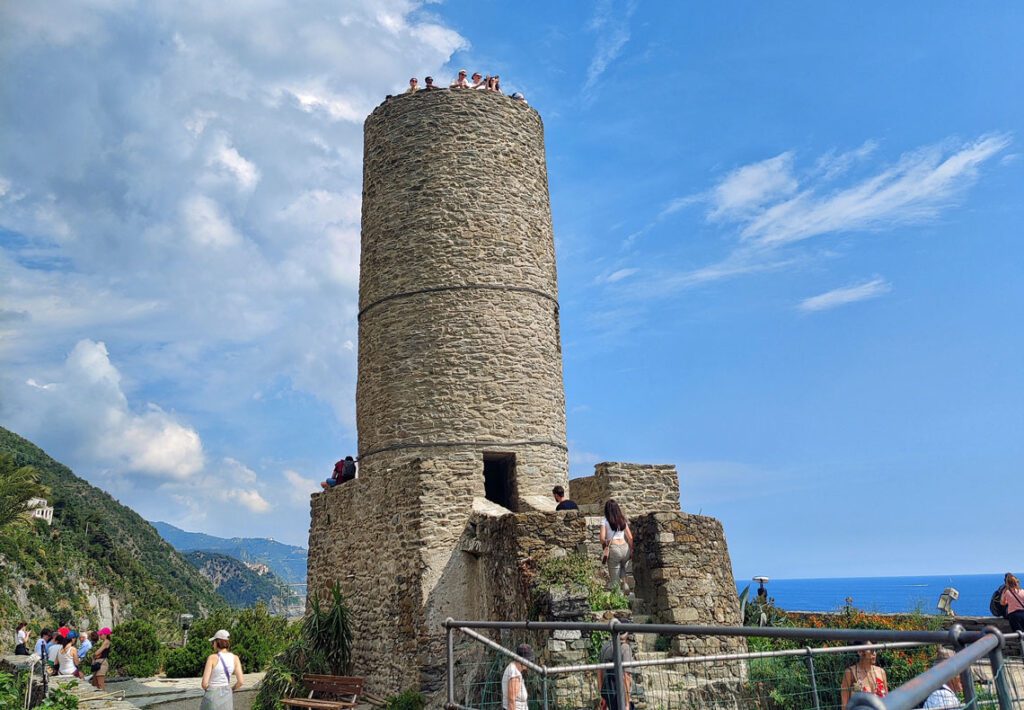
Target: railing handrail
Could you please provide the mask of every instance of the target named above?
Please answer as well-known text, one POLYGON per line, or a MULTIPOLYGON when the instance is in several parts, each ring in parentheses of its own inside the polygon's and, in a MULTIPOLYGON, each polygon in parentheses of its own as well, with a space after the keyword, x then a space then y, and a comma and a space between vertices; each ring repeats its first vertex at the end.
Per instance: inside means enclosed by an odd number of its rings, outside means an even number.
POLYGON ((448 619, 444 623, 445 628, 470 629, 572 630, 589 632, 650 633, 666 635, 758 637, 798 640, 881 642, 901 642, 938 643, 958 646, 981 639, 987 633, 980 631, 967 631, 958 623, 943 631, 801 628, 797 627, 698 626, 663 624, 642 624, 621 622, 616 619, 606 622, 508 621, 462 620, 448 619))

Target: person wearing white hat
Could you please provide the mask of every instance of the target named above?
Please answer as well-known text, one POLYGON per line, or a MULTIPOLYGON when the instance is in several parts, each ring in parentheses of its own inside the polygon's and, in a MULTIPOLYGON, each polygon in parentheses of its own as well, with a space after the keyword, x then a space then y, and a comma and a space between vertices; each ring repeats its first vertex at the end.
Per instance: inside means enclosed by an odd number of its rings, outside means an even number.
POLYGON ((201 710, 233 710, 233 693, 243 686, 243 671, 240 659, 230 651, 230 633, 226 630, 220 629, 210 639, 214 652, 207 658, 202 679, 201 686, 205 692, 201 705, 201 710), (233 685, 231 678, 232 674, 236 677, 233 685))

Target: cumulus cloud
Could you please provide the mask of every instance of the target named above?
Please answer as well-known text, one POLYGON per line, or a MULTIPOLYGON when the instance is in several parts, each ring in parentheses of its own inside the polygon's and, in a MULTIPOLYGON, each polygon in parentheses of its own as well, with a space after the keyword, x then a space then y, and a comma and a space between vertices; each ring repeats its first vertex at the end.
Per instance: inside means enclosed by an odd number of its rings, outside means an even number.
MULTIPOLYGON (((56 1, 0 4, 0 44, 5 47, 3 101, 19 109, 6 115, 0 143, 5 159, 0 185, 0 277, 5 287, 0 321, 0 403, 21 402, 18 413, 5 405, 0 423, 28 434, 55 411, 51 402, 86 376, 63 357, 80 342, 109 345, 133 400, 155 404, 113 407, 121 417, 87 434, 64 413, 56 421, 73 443, 55 448, 77 469, 129 469, 155 477, 190 479, 232 451, 223 442, 212 453, 204 428, 247 427, 253 402, 290 395, 318 402, 346 428, 353 423, 361 177, 362 119, 388 93, 395 93, 411 74, 438 73, 466 40, 407 0, 354 0, 350 2, 265 0, 254 13, 250 3, 155 0, 56 1), (101 429, 119 435, 104 458, 87 447, 101 429), (26 386, 29 378, 51 388, 26 386)), ((264 511, 268 500, 249 493, 234 497, 243 510, 264 511)), ((109 383, 100 388, 110 398, 118 388, 109 383)))
POLYGON ((47 377, 45 382, 32 378, 20 383, 4 381, 4 391, 8 396, 0 401, 0 413, 13 428, 34 440, 42 442, 52 441, 74 458, 115 473, 134 474, 165 480, 187 480, 202 470, 205 461, 201 438, 195 430, 155 404, 146 404, 140 409, 132 409, 122 388, 122 375, 111 362, 105 343, 83 340, 76 344, 61 367, 47 377))
POLYGON ((891 291, 891 284, 881 278, 876 278, 866 282, 836 289, 805 299, 798 305, 798 309, 805 312, 815 312, 832 309, 840 306, 881 296, 891 291))
POLYGON ((304 507, 309 505, 310 494, 319 491, 319 486, 318 482, 311 478, 302 475, 296 471, 289 469, 283 471, 282 476, 285 482, 284 490, 288 496, 293 505, 304 507))

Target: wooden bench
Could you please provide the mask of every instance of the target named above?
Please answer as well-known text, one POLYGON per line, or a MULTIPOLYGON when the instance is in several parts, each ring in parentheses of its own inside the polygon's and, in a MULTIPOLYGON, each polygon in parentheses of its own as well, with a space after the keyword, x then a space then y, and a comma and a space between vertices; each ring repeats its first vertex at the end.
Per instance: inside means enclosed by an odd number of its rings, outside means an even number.
POLYGON ((364 679, 360 677, 352 677, 306 674, 303 678, 303 685, 310 691, 307 698, 287 698, 280 700, 283 705, 296 708, 306 708, 312 710, 338 710, 355 707, 363 690, 364 679))

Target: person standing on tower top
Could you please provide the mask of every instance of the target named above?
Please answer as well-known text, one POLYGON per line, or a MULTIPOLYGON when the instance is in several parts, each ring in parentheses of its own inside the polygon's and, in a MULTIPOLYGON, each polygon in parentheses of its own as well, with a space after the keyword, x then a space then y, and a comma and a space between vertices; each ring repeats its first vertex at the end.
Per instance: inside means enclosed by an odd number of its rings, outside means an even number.
POLYGON ((409 87, 405 90, 404 94, 411 94, 415 93, 419 90, 418 83, 418 79, 414 77, 409 79, 409 87))
POLYGON ((428 76, 425 79, 425 87, 421 91, 439 90, 441 88, 434 85, 434 81, 432 77, 428 76))
POLYGON ((479 72, 475 72, 472 76, 472 84, 471 88, 475 90, 487 90, 487 82, 479 72))
POLYGON ((464 69, 459 71, 458 76, 450 85, 450 88, 470 88, 470 85, 467 79, 467 71, 464 69))

